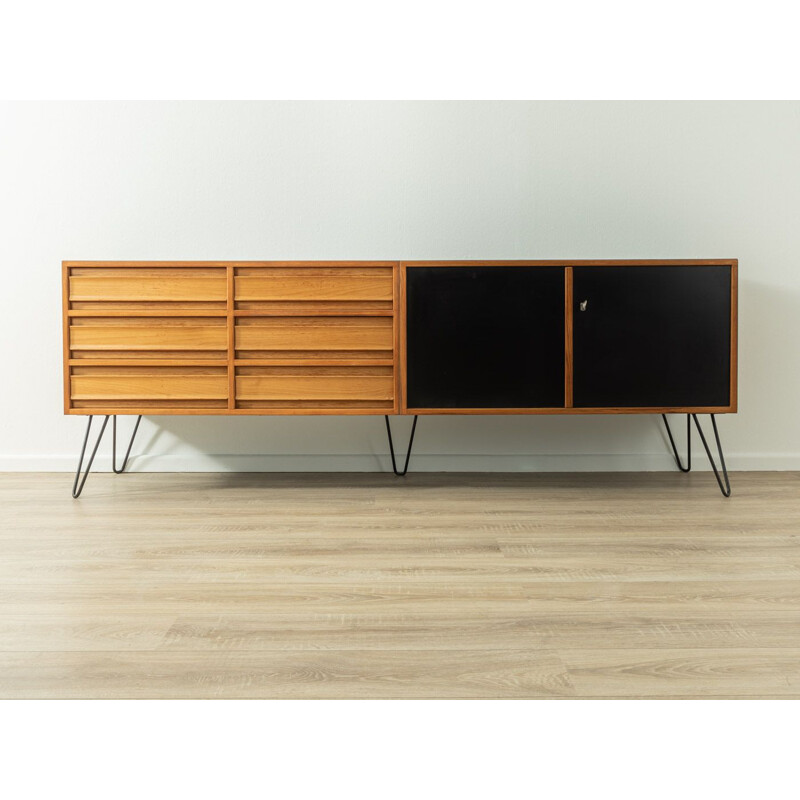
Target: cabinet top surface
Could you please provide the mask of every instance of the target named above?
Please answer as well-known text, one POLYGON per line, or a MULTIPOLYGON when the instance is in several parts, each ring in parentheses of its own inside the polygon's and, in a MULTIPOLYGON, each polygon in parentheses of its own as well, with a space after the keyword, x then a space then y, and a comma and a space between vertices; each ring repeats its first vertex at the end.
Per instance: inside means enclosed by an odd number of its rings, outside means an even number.
POLYGON ((413 261, 401 262, 402 266, 413 267, 440 266, 554 266, 565 267, 572 266, 576 267, 585 266, 733 266, 738 264, 738 259, 729 258, 725 259, 633 259, 557 260, 476 260, 426 261, 413 261))
POLYGON ((284 260, 276 261, 205 261, 201 260, 187 261, 136 261, 132 260, 120 261, 88 260, 64 260, 61 264, 65 267, 90 267, 94 266, 111 267, 197 267, 258 266, 273 267, 296 266, 321 267, 330 266, 346 267, 350 266, 367 267, 392 267, 400 262, 394 261, 373 261, 357 260, 323 261, 284 260))
POLYGON ((477 259, 451 260, 382 261, 358 260, 324 260, 228 261, 168 261, 124 260, 120 261, 88 260, 62 260, 63 267, 229 267, 250 267, 254 266, 275 267, 346 267, 350 266, 383 268, 396 266, 413 267, 440 266, 641 266, 738 266, 738 258, 722 258, 720 259, 601 259, 585 260, 554 259, 532 260, 525 259, 505 260, 477 259))

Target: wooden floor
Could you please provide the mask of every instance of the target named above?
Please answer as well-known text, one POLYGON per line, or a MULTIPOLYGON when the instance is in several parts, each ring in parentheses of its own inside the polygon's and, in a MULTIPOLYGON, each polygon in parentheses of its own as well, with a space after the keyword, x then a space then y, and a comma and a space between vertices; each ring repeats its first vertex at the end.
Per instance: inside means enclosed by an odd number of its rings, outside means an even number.
POLYGON ((161 474, 91 475, 81 500, 70 499, 70 474, 0 474, 0 698, 621 698, 800 697, 800 473, 735 473, 733 498, 723 499, 710 473, 675 473, 636 474, 390 475, 161 474))

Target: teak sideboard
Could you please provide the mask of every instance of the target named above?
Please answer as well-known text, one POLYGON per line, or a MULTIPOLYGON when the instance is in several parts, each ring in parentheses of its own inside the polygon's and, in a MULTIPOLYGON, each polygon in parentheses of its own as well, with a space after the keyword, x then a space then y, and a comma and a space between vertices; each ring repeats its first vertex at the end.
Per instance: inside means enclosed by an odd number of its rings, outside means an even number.
POLYGON ((731 493, 714 414, 737 411, 737 260, 585 261, 243 262, 63 262, 64 413, 90 416, 72 495, 79 496, 109 417, 114 419, 114 471, 125 469, 133 437, 121 467, 116 465, 116 415, 127 415, 142 415, 187 414, 262 415, 287 414, 384 415, 395 474, 406 474, 418 414, 534 414, 661 413, 678 467, 684 470, 665 414, 687 414, 687 444, 691 458, 691 420, 695 423, 724 495, 731 493), (388 415, 415 415, 404 470, 397 471, 388 415), (696 416, 710 413, 720 461, 718 470, 696 416), (106 417, 80 484, 79 480, 94 415, 106 417))

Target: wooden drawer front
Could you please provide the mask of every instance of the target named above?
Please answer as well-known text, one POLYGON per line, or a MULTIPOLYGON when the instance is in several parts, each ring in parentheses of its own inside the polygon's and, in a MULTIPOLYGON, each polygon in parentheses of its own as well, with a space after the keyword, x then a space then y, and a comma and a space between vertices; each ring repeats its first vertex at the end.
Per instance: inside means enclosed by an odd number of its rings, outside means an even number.
POLYGON ((70 323, 69 334, 70 348, 74 358, 103 357, 111 353, 118 357, 142 357, 156 354, 160 357, 181 357, 226 358, 227 338, 227 325, 225 317, 72 317, 70 323))
POLYGON ((274 267, 241 267, 236 269, 234 298, 238 304, 281 301, 294 302, 368 301, 392 303, 393 295, 393 271, 391 267, 362 268, 332 267, 325 268, 303 267, 278 268, 274 267))
POLYGON ((390 262, 197 262, 66 262, 63 269, 65 377, 65 407, 69 413, 205 413, 271 413, 390 413, 396 410, 396 321, 397 265, 390 262))
POLYGON ((394 381, 392 366, 340 367, 315 367, 239 366, 236 373, 236 389, 237 407, 245 408, 316 407, 369 408, 392 409, 394 396, 394 381))
POLYGON ((227 406, 228 386, 226 367, 103 366, 74 366, 72 370, 70 380, 70 397, 75 408, 108 407, 125 407, 125 403, 135 401, 138 406, 146 408, 166 407, 170 408, 223 407, 227 406))
POLYGON ((119 268, 98 266, 94 267, 72 267, 69 273, 69 300, 71 310, 216 310, 222 312, 226 311, 227 289, 226 268, 215 267, 157 268, 119 268))
POLYGON ((343 357, 351 353, 353 357, 390 357, 393 349, 393 326, 391 317, 239 317, 237 321, 235 335, 237 358, 269 358, 288 351, 305 353, 303 357, 324 358, 333 353, 343 357))

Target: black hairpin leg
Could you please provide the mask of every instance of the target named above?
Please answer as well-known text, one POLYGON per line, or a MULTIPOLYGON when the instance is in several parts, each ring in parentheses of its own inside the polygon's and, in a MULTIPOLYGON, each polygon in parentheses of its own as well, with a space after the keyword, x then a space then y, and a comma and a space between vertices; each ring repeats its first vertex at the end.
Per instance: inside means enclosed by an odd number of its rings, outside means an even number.
POLYGON ((113 437, 112 442, 112 468, 114 473, 121 474, 125 470, 130 454, 133 442, 136 436, 137 431, 143 415, 138 416, 122 465, 118 470, 116 463, 116 427, 117 419, 116 415, 113 417, 112 432, 113 437))
POLYGON ((404 467, 402 472, 398 472, 396 463, 392 435, 388 415, 385 415, 385 420, 388 437, 390 451, 393 470, 394 474, 398 476, 405 476, 407 473, 414 437, 418 419, 417 415, 414 416, 404 467))
POLYGON ((81 477, 81 470, 92 424, 93 416, 89 415, 88 421, 85 435, 73 486, 72 491, 72 497, 77 498, 80 496, 90 471, 93 462, 107 425, 110 415, 106 415, 89 459, 82 480, 81 477))
MULTIPOLYGON (((85 435, 73 486, 72 493, 73 498, 78 498, 83 490, 108 422, 110 415, 106 415, 86 466, 81 478, 81 472, 94 416, 89 415, 85 435)), ((118 468, 116 463, 117 459, 116 425, 117 419, 114 414, 112 425, 112 469, 114 473, 119 474, 123 472, 127 465, 133 443, 141 421, 141 415, 138 416, 122 465, 118 468)))
POLYGON ((731 497, 731 488, 715 418, 715 414, 710 414, 713 429, 720 461, 722 478, 712 455, 696 414, 692 414, 695 423, 715 475, 717 482, 722 493, 726 497, 731 497))
POLYGON ((662 418, 664 422, 675 459, 677 465, 680 471, 687 473, 691 471, 691 421, 689 413, 686 415, 687 435, 687 466, 685 467, 682 465, 666 415, 662 414, 662 418))

